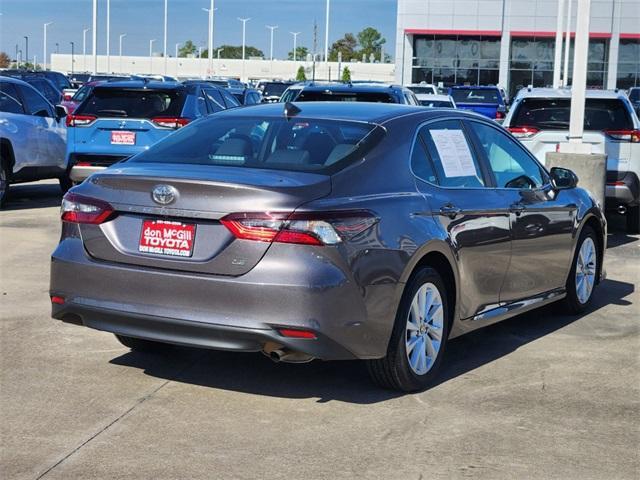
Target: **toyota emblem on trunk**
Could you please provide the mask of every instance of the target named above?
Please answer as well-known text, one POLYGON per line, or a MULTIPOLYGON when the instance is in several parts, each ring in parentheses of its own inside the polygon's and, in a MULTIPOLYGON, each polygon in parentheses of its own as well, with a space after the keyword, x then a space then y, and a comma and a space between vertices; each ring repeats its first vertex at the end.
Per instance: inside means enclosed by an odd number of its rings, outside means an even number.
POLYGON ((175 201, 178 195, 177 189, 172 186, 168 185, 161 184, 155 186, 152 191, 152 197, 155 202, 162 205, 167 205, 175 201))

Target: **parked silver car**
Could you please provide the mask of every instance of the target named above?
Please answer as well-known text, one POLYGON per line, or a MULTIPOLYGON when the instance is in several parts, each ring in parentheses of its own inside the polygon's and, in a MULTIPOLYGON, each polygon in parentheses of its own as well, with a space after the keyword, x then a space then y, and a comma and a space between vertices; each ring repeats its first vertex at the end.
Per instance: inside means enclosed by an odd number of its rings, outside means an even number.
POLYGON ((66 191, 70 186, 65 160, 66 142, 65 110, 61 107, 55 107, 46 100, 44 96, 27 83, 18 79, 0 76, 0 206, 5 202, 11 183, 38 180, 48 178, 58 178, 62 189, 66 191))
POLYGON ((123 344, 137 350, 156 350, 169 343, 217 349, 263 352, 278 361, 366 359, 373 379, 382 386, 407 391, 426 388, 438 373, 448 339, 561 299, 572 313, 588 308, 600 280, 606 243, 606 222, 598 206, 568 169, 546 170, 518 141, 492 121, 468 112, 387 104, 312 102, 295 104, 267 104, 225 111, 190 124, 141 153, 90 178, 63 197, 61 242, 52 255, 50 292, 53 318, 115 333, 123 344))

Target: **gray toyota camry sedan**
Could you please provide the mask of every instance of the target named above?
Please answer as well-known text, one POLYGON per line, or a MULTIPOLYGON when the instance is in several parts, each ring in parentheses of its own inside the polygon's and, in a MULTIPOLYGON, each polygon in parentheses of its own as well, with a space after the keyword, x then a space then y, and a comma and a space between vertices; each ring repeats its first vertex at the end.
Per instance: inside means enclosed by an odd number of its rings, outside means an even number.
POLYGON ((587 309, 602 276, 607 227, 600 208, 571 171, 557 168, 548 171, 512 136, 494 122, 471 113, 397 105, 328 103, 267 104, 225 111, 190 124, 145 151, 92 177, 66 194, 62 204, 62 237, 52 256, 50 292, 53 318, 113 333, 124 345, 138 351, 159 351, 169 344, 264 353, 276 361, 301 362, 313 360, 365 359, 373 380, 384 387, 411 392, 428 387, 442 366, 448 339, 559 300, 568 311, 577 313, 587 309))

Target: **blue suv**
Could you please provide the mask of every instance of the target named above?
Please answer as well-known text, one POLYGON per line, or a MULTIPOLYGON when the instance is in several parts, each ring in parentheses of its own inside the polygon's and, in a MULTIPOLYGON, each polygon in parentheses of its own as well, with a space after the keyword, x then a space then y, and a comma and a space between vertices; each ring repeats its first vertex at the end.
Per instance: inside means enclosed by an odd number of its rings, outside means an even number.
POLYGON ((106 82, 97 85, 73 113, 67 117, 67 164, 70 169, 70 179, 78 184, 93 173, 140 152, 192 121, 227 108, 217 87, 210 85, 186 85, 176 82, 162 82, 141 79, 106 82))
POLYGON ((450 88, 448 93, 454 100, 458 109, 470 110, 500 122, 504 121, 506 114, 506 104, 502 93, 499 87, 495 86, 455 86, 450 88))

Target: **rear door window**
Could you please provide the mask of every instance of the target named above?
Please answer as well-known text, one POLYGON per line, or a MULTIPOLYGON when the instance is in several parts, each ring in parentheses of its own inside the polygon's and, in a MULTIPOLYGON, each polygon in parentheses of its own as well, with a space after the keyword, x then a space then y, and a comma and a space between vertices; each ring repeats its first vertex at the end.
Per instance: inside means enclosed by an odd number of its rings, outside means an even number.
POLYGON ((19 114, 24 114, 24 108, 19 96, 18 92, 14 84, 7 82, 0 82, 0 112, 19 114))
MULTIPOLYGON (((569 129, 571 99, 529 98, 525 98, 518 103, 510 127, 533 127, 543 130, 557 129, 564 130, 569 129)), ((633 124, 631 116, 623 101, 619 99, 586 98, 585 109, 584 129, 593 131, 614 130, 624 130, 633 129, 633 124)))
POLYGON ((39 114, 37 115, 52 117, 54 116, 52 110, 50 103, 38 92, 33 87, 21 85, 16 88, 19 88, 26 105, 26 113, 30 115, 39 114))
POLYGON ((224 98, 225 103, 227 108, 232 108, 241 106, 240 105, 240 104, 234 96, 227 91, 223 89, 221 93, 224 98))
MULTIPOLYGON (((481 165, 464 130, 462 123, 457 120, 446 120, 426 125, 421 128, 418 135, 432 162, 438 184, 444 187, 465 188, 478 188, 486 185, 481 165)), ((427 180, 430 174, 424 166, 418 168, 414 167, 414 173, 427 176, 423 179, 427 180)))
POLYGON ((180 117, 185 100, 186 94, 183 90, 142 89, 144 90, 112 88, 101 88, 97 87, 83 104, 77 109, 77 114, 89 114, 101 117, 138 118, 171 117, 180 117))
POLYGON ((204 89, 210 108, 214 113, 220 111, 225 110, 225 104, 221 94, 217 90, 210 88, 206 88, 208 89, 204 89))

